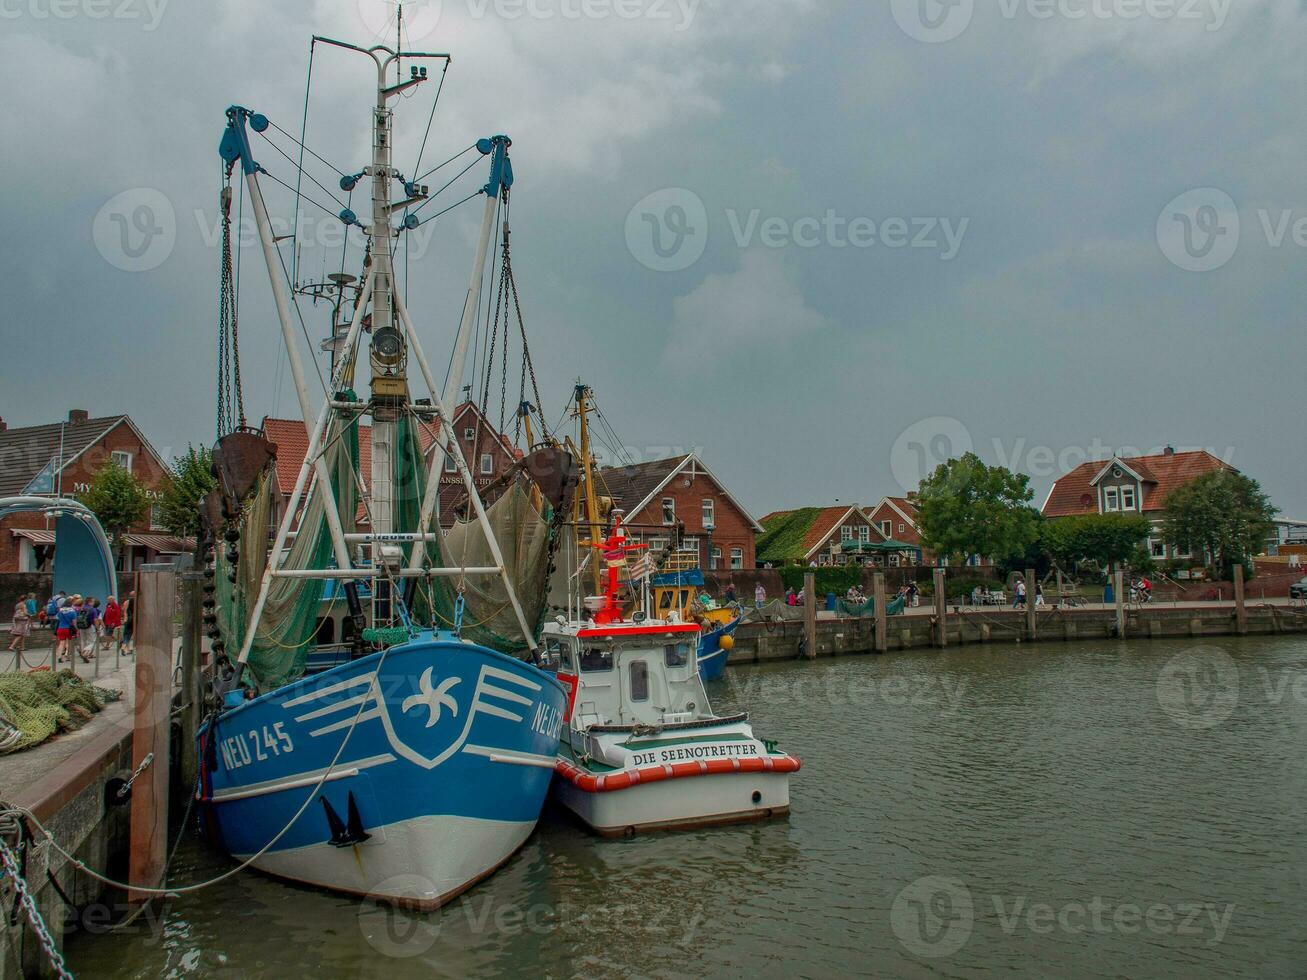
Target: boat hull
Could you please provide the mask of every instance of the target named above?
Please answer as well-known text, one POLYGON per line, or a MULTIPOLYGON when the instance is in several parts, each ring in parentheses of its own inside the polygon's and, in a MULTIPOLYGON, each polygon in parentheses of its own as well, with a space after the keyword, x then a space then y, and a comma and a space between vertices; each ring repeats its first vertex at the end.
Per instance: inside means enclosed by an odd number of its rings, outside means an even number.
POLYGON ((697 661, 700 677, 705 681, 719 680, 724 674, 730 650, 722 646, 721 639, 725 636, 733 637, 742 617, 736 615, 734 619, 714 631, 701 634, 698 642, 697 661))
POLYGON ((432 909, 492 873, 522 845, 536 824, 550 782, 566 694, 554 678, 519 660, 470 644, 434 640, 408 643, 301 680, 223 714, 201 732, 201 798, 209 831, 233 857, 281 878, 417 909, 432 909))

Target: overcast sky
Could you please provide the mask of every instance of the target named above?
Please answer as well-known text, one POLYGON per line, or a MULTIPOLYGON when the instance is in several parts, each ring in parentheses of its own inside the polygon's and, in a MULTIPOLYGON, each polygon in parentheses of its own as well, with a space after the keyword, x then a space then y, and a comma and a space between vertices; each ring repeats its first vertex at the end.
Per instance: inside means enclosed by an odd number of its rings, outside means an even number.
MULTIPOLYGON (((414 45, 455 55, 423 158, 426 170, 483 135, 512 136, 514 264, 547 414, 556 419, 577 377, 592 385, 611 424, 636 459, 694 448, 756 515, 787 506, 875 500, 908 489, 940 458, 963 449, 1032 474, 1037 504, 1060 469, 1123 449, 1208 448, 1259 480, 1287 516, 1305 518, 1303 340, 1307 260, 1307 19, 1295 0, 967 0, 446 0, 406 6, 414 45)), ((1 262, 5 277, 2 416, 11 426, 55 420, 71 407, 132 415, 163 451, 213 440, 219 260, 215 228, 224 108, 239 102, 298 135, 312 32, 365 43, 393 33, 394 7, 379 0, 272 3, 249 0, 0 0, 1 262)), ((474 201, 423 227, 408 242, 408 299, 431 359, 443 372, 466 286, 480 206, 474 201)), ((317 49, 306 143, 334 165, 355 172, 368 161, 369 66, 357 54, 317 49)), ((247 408, 252 417, 296 412, 260 253, 243 249, 242 332, 247 408)), ((308 204, 301 209, 302 271, 315 274, 339 265, 339 223, 308 204)), ((398 106, 399 168, 411 173, 436 86, 430 82, 398 106)), ((294 184, 294 167, 258 137, 254 154, 273 176, 294 184)), ((486 179, 483 162, 439 199, 452 204, 486 179)), ((273 215, 292 218, 291 194, 266 184, 273 215)), ((315 337, 328 331, 325 311, 304 307, 315 337)), ((310 171, 341 199, 332 171, 311 161, 310 171)))

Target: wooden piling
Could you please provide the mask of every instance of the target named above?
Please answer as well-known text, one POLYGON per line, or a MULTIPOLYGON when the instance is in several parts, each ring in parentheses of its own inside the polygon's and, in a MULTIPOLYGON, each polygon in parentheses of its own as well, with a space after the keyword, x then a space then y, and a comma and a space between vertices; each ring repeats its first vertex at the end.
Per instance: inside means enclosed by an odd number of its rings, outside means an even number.
POLYGON ((1233 568, 1233 585, 1235 609, 1236 631, 1237 635, 1246 635, 1248 626, 1245 600, 1244 575, 1244 568, 1242 564, 1235 564, 1233 568))
POLYGON ((1123 573, 1119 565, 1114 568, 1113 577, 1113 587, 1115 610, 1116 633, 1119 638, 1126 638, 1126 610, 1123 586, 1123 573))
POLYGON ((817 659, 817 613, 815 579, 815 572, 809 571, 804 574, 804 617, 805 639, 805 654, 808 659, 817 659))
POLYGON ((180 754, 180 770, 182 786, 190 787, 195 783, 198 765, 196 737, 202 714, 201 670, 202 642, 202 586, 205 576, 199 572, 189 572, 182 575, 181 721, 180 754))
POLYGON ((938 567, 933 570, 933 580, 937 627, 937 645, 942 648, 947 645, 947 622, 946 615, 947 608, 946 579, 946 568, 938 567))
POLYGON ((875 620, 874 649, 880 653, 886 653, 888 646, 886 598, 886 581, 884 572, 874 572, 873 577, 873 595, 875 620))
MULTIPOLYGON (((129 871, 128 881, 155 886, 162 880, 166 862, 169 772, 169 729, 171 712, 173 631, 176 576, 170 566, 146 566, 139 576, 135 622, 135 701, 133 747, 133 772, 137 771, 152 753, 152 759, 136 778, 131 790, 129 871)), ((131 891, 127 900, 137 905, 150 901, 149 894, 131 891)))
POLYGON ((1026 599, 1027 638, 1031 641, 1037 640, 1037 624, 1036 613, 1037 609, 1036 596, 1037 583, 1034 569, 1028 568, 1025 573, 1026 599))

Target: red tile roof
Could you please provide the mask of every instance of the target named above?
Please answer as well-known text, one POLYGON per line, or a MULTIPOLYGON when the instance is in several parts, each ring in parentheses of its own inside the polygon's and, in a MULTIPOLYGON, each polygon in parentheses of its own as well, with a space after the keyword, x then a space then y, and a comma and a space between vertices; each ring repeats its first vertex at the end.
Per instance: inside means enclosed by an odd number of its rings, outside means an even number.
MULTIPOLYGON (((1166 453, 1139 457, 1127 457, 1119 461, 1140 475, 1146 485, 1142 510, 1146 512, 1163 510, 1166 496, 1172 490, 1204 474, 1231 467, 1210 453, 1201 451, 1166 453)), ((1100 460, 1083 463, 1056 481, 1043 507, 1045 517, 1057 517, 1097 513, 1097 494, 1092 481, 1111 461, 1100 460)))

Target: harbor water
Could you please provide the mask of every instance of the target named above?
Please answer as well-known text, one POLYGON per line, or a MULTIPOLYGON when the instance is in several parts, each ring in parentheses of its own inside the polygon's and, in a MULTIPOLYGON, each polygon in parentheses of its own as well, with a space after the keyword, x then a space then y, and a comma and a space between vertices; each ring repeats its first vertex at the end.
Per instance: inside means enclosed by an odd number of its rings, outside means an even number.
MULTIPOLYGON (((732 669, 709 690, 718 711, 749 710, 757 733, 801 757, 789 818, 761 824, 615 840, 597 839, 555 811, 502 871, 434 914, 414 915, 245 873, 142 915, 121 932, 105 930, 111 910, 90 910, 69 933, 69 964, 78 975, 101 977, 685 976, 814 977, 842 976, 1299 977, 1307 973, 1307 832, 1307 639, 1280 637, 1193 642, 1147 641, 1000 645, 732 669)), ((195 838, 182 842, 171 880, 180 883, 214 876, 231 864, 195 838)))

